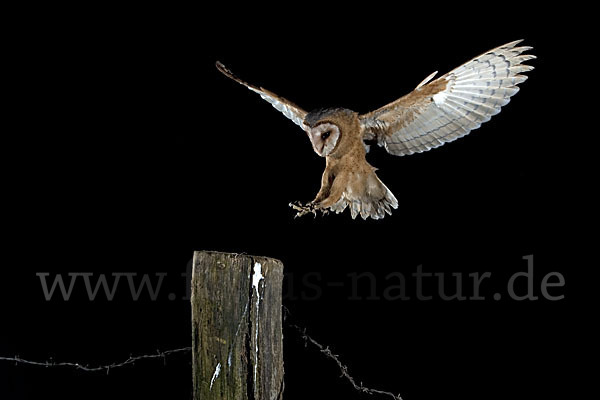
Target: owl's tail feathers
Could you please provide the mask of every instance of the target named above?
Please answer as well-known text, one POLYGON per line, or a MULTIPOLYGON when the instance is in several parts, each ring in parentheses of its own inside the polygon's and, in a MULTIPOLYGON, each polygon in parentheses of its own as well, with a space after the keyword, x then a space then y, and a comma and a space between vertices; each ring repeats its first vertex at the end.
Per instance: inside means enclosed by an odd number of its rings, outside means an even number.
POLYGON ((329 208, 337 213, 343 212, 348 206, 351 212, 351 216, 354 220, 358 214, 365 220, 369 217, 376 219, 380 219, 384 218, 386 213, 391 215, 393 209, 398 209, 398 202, 393 194, 373 172, 367 179, 367 183, 362 193, 357 193, 352 190, 346 190, 341 197, 340 200, 329 208))

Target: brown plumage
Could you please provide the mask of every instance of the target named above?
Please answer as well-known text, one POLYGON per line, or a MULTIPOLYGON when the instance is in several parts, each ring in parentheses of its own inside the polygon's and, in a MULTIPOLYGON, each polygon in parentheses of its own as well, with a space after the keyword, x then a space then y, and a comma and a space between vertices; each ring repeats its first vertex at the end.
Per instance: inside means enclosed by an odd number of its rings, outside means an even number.
POLYGON ((265 89, 246 83, 238 78, 219 62, 215 65, 222 73, 258 94, 300 127, 307 133, 316 153, 326 158, 326 168, 322 177, 321 188, 314 200, 307 204, 289 204, 297 211, 297 216, 329 210, 339 213, 348 207, 354 219, 358 214, 364 219, 371 217, 378 220, 398 207, 398 202, 391 192, 379 179, 375 173, 376 169, 367 163, 365 155, 368 150, 365 140, 375 140, 392 155, 405 155, 426 151, 463 136, 487 121, 501 109, 519 89, 517 85, 528 78, 520 73, 532 70, 532 66, 521 64, 536 57, 521 54, 532 47, 515 47, 521 41, 515 41, 498 47, 480 55, 439 78, 431 81, 436 73, 431 74, 410 93, 387 105, 369 113, 361 115, 353 111, 342 108, 319 110, 308 113, 293 103, 265 89))
MULTIPOLYGON (((386 212, 391 213, 391 208, 398 208, 398 203, 395 197, 379 179, 375 173, 376 169, 366 162, 366 150, 363 140, 363 134, 357 112, 345 109, 333 109, 322 111, 318 111, 308 114, 305 118, 305 123, 309 132, 313 132, 323 126, 333 129, 338 128, 340 133, 333 149, 326 154, 317 153, 326 157, 326 168, 322 177, 321 188, 313 201, 306 206, 297 204, 292 205, 301 215, 318 210, 331 210, 339 213, 349 206, 353 219, 359 214, 365 219, 370 216, 376 219, 383 218, 386 212)), ((313 145, 319 138, 311 138, 313 145)))

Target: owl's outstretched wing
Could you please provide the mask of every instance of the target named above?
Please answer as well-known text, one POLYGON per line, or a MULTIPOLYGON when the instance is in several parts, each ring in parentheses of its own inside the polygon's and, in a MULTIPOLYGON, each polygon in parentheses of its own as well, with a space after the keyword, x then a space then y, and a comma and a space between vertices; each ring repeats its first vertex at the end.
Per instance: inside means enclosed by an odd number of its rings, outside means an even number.
POLYGON ((298 106, 284 98, 279 96, 274 93, 263 88, 252 85, 242 80, 235 75, 227 68, 221 62, 217 61, 216 64, 217 69, 226 76, 243 85, 253 92, 257 93, 265 100, 271 104, 275 108, 297 125, 306 131, 306 127, 303 122, 307 112, 298 106))
POLYGON ((377 140, 378 144, 394 155, 406 155, 423 152, 435 148, 464 136, 500 112, 502 106, 506 105, 512 96, 518 92, 518 85, 528 78, 520 74, 532 70, 533 66, 521 64, 536 57, 520 54, 532 48, 527 46, 514 47, 523 40, 518 40, 493 49, 473 59, 435 80, 429 83, 435 73, 429 76, 410 93, 383 107, 359 117, 364 133, 364 140, 377 140))

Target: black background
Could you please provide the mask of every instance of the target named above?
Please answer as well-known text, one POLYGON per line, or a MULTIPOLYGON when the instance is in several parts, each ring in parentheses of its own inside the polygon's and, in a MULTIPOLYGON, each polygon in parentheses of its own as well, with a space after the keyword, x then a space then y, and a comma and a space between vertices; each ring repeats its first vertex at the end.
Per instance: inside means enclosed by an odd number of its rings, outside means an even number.
MULTIPOLYGON (((578 154, 589 145, 581 125, 578 72, 588 67, 570 61, 589 40, 584 30, 563 28, 568 21, 584 28, 584 22, 562 10, 511 10, 503 5, 465 10, 429 7, 397 7, 373 4, 333 7, 298 5, 270 16, 269 9, 245 8, 223 3, 210 10, 182 9, 35 9, 20 13, 8 34, 6 126, 3 130, 4 265, 1 281, 0 355, 39 360, 74 361, 89 365, 108 364, 134 355, 190 345, 190 307, 183 299, 183 274, 194 250, 222 250, 281 258, 288 274, 285 304, 294 322, 306 327, 312 336, 338 353, 358 382, 374 388, 402 394, 404 399, 571 398, 586 378, 573 376, 584 349, 590 292, 582 289, 592 266, 582 258, 581 226, 592 223, 584 211, 586 196, 580 191, 589 160, 578 154), (366 113, 408 92, 434 69, 442 73, 495 46, 520 38, 533 48, 535 69, 503 112, 465 138, 429 152, 408 157, 392 157, 379 147, 367 155, 382 180, 398 197, 400 208, 382 221, 351 220, 349 214, 295 219, 287 204, 295 200, 309 201, 318 190, 324 161, 314 154, 304 133, 254 94, 220 75, 213 65, 218 59, 244 78, 290 99, 306 109, 339 105, 366 113), (421 301, 349 300, 348 273, 373 272, 382 291, 387 273, 400 272, 409 277, 420 263, 428 273, 493 273, 485 301, 421 301), (37 272, 169 273, 157 301, 132 301, 125 287, 112 300, 88 300, 81 286, 69 301, 45 301, 37 272), (566 282, 563 301, 515 301, 507 297, 505 286, 511 275, 527 268, 523 256, 534 254, 536 295, 543 275, 560 271, 566 282), (321 273, 319 289, 301 284, 309 271, 321 273), (327 287, 327 282, 346 281, 343 288, 327 287), (496 291, 505 294, 499 302, 491 298, 496 291), (174 302, 166 297, 171 291, 179 296, 174 302)), ((189 353, 112 370, 110 375, 0 363, 0 399, 191 398, 191 364, 189 353)), ((372 398, 355 391, 341 376, 334 363, 304 344, 296 332, 285 327, 286 399, 372 398)))

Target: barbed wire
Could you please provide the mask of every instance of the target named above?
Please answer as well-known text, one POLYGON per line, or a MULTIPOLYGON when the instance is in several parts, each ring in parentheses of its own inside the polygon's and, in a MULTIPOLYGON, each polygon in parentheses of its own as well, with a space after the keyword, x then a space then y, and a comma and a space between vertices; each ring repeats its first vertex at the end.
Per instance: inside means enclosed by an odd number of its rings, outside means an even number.
POLYGON ((385 395, 390 397, 395 400, 403 400, 400 394, 394 395, 393 393, 365 387, 361 381, 360 385, 356 383, 355 379, 348 373, 348 367, 341 362, 338 356, 334 354, 329 348, 320 344, 306 333, 306 329, 294 324, 287 324, 292 328, 296 329, 300 333, 301 337, 305 342, 305 347, 309 342, 316 347, 322 354, 336 362, 342 374, 341 376, 347 379, 356 390, 364 393, 385 395))
MULTIPOLYGON (((108 365, 94 366, 84 365, 80 363, 70 362, 56 362, 51 359, 48 361, 33 361, 20 358, 18 355, 13 357, 4 357, 0 356, 0 361, 14 362, 16 366, 20 364, 42 367, 63 367, 72 368, 86 372, 105 372, 109 374, 111 369, 121 368, 133 364, 138 361, 153 359, 162 359, 166 366, 166 358, 172 354, 189 352, 193 349, 190 347, 174 349, 163 351, 157 350, 156 354, 151 354, 135 356, 130 355, 125 361, 108 365)), ((365 387, 362 382, 358 385, 355 380, 348 372, 348 367, 341 362, 338 356, 331 351, 328 346, 324 346, 308 335, 306 329, 295 324, 290 323, 286 321, 287 325, 298 332, 305 343, 305 347, 309 343, 316 347, 322 354, 336 362, 342 374, 341 377, 346 378, 357 391, 373 395, 374 394, 384 395, 390 397, 395 400, 402 400, 401 394, 395 395, 391 392, 365 387)), ((290 316, 290 312, 284 306, 284 321, 290 316)))
POLYGON ((130 355, 125 361, 108 365, 96 366, 92 367, 88 365, 84 365, 80 363, 70 362, 56 362, 51 359, 48 361, 33 361, 20 358, 18 355, 14 357, 0 357, 0 361, 14 362, 16 365, 21 364, 45 367, 67 367, 88 372, 99 372, 104 371, 109 375, 110 370, 133 364, 137 361, 152 359, 163 359, 163 361, 166 365, 166 358, 172 354, 179 353, 190 352, 192 348, 190 347, 183 347, 185 348, 174 349, 163 351, 157 350, 157 354, 151 354, 135 356, 130 355))
POLYGON ((328 346, 324 346, 315 340, 305 332, 308 330, 305 328, 289 322, 287 320, 291 315, 291 313, 287 307, 283 306, 283 318, 287 325, 297 331, 304 341, 305 347, 310 343, 318 349, 322 354, 336 362, 342 374, 341 377, 346 378, 357 391, 369 394, 371 395, 376 394, 388 396, 395 400, 403 400, 400 394, 396 395, 390 392, 365 387, 362 382, 359 386, 353 377, 348 372, 348 367, 341 362, 338 356, 331 351, 328 346))

